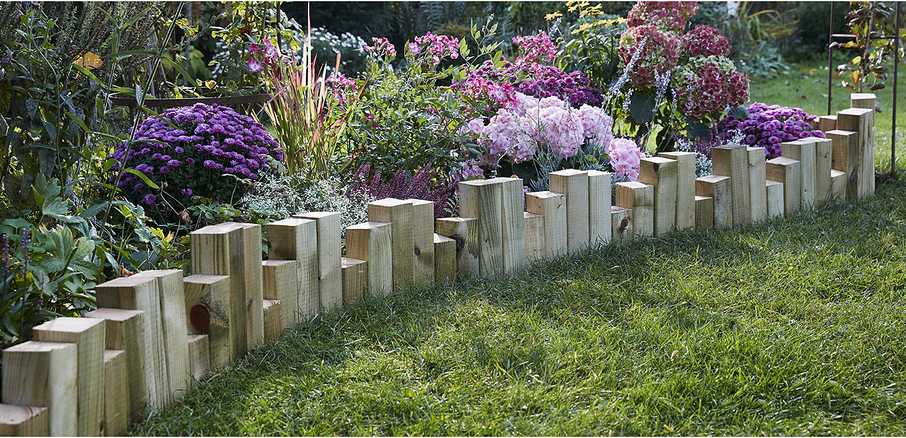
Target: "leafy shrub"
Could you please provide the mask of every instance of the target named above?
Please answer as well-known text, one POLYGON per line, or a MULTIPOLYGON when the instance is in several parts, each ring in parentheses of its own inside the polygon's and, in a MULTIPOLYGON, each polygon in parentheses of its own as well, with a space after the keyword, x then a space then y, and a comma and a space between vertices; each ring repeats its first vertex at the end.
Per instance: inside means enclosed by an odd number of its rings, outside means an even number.
POLYGON ((793 108, 757 103, 753 103, 748 107, 748 111, 741 114, 731 114, 719 123, 718 130, 723 140, 739 136, 741 143, 755 147, 764 147, 769 158, 780 156, 781 152, 780 142, 792 141, 810 136, 824 138, 824 132, 814 129, 812 122, 816 121, 816 116, 810 114, 799 108, 793 108))
POLYGON ((266 130, 249 116, 241 115, 230 108, 218 105, 196 104, 190 107, 170 109, 157 116, 148 118, 138 128, 134 141, 120 144, 113 156, 127 173, 121 175, 117 184, 133 200, 151 207, 191 205, 198 197, 219 201, 227 201, 241 196, 245 191, 244 181, 255 180, 266 174, 276 171, 283 158, 283 151, 266 130))

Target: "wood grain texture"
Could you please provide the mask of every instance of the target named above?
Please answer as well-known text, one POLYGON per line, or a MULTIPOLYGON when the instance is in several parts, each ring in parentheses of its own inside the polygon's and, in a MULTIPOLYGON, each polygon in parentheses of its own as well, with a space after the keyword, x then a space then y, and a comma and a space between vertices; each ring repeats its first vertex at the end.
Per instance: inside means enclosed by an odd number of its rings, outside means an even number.
POLYGON ((611 206, 612 241, 613 242, 619 244, 629 241, 632 237, 632 222, 631 211, 619 206, 611 206))
POLYGON ((875 187, 874 156, 875 143, 874 122, 874 111, 866 108, 850 108, 838 112, 838 121, 837 126, 838 130, 856 132, 856 148, 858 155, 858 160, 856 174, 856 186, 855 190, 857 197, 851 199, 861 199, 874 193, 875 187))
POLYGON ((766 179, 766 152, 764 147, 747 147, 750 196, 750 203, 751 219, 752 223, 760 223, 766 220, 768 216, 767 211, 767 203, 765 187, 766 179))
POLYGON ((566 169, 550 173, 550 191, 564 195, 566 199, 567 248, 571 252, 585 250, 589 245, 589 229, 588 172, 572 169, 566 169))
POLYGON ((816 207, 821 207, 831 200, 831 188, 832 152, 833 148, 831 139, 815 137, 808 137, 802 140, 814 143, 815 153, 815 190, 814 199, 816 207))
POLYGON ((242 224, 243 256, 243 263, 245 286, 246 342, 248 349, 255 348, 264 343, 263 310, 263 283, 262 262, 263 258, 262 245, 262 235, 261 226, 257 224, 242 224))
POLYGON ((611 241, 612 237, 611 214, 610 209, 612 205, 612 174, 607 172, 588 170, 589 188, 589 244, 595 247, 605 245, 611 241))
POLYGON ((32 339, 41 342, 51 342, 74 343, 77 348, 77 359, 78 401, 78 430, 80 436, 98 436, 102 434, 104 418, 104 369, 105 327, 103 319, 87 318, 60 317, 32 327, 32 339))
POLYGON ((814 141, 803 139, 794 141, 781 143, 782 157, 800 161, 799 170, 800 180, 799 184, 800 192, 800 209, 809 209, 814 208, 815 204, 816 176, 816 153, 814 141))
POLYGON ((78 413, 77 346, 72 343, 55 343, 28 341, 5 349, 2 356, 2 403, 11 405, 46 407, 49 420, 49 436, 78 436, 78 413))
POLYGON ((368 203, 368 215, 369 221, 391 223, 393 279, 393 289, 398 289, 410 284, 414 281, 415 248, 413 238, 413 207, 409 202, 392 198, 386 198, 368 203))
POLYGON ((858 132, 839 130, 833 130, 826 133, 832 144, 832 169, 844 172, 847 180, 846 193, 846 199, 854 200, 859 198, 859 189, 862 167, 861 163, 862 157, 859 147, 858 132))
POLYGON ((456 258, 457 258, 456 249, 457 244, 455 240, 435 233, 434 237, 435 265, 435 279, 437 283, 449 284, 455 281, 457 273, 456 258))
POLYGON ((697 154, 693 152, 660 152, 657 156, 678 161, 677 162, 676 230, 680 230, 691 229, 695 227, 695 189, 696 167, 697 154))
POLYGON ((342 304, 341 238, 341 215, 337 212, 310 212, 295 216, 315 220, 317 228, 319 272, 319 287, 321 311, 328 311, 340 308, 342 304))
POLYGON ((627 209, 631 218, 633 234, 634 237, 649 237, 654 235, 654 187, 640 182, 621 182, 616 184, 616 205, 627 209))
POLYGON ((313 219, 289 218, 267 224, 266 229, 270 244, 268 257, 272 259, 293 260, 297 262, 297 295, 296 299, 297 311, 300 321, 309 320, 318 314, 320 308, 319 273, 317 238, 317 224, 313 219))
POLYGON ((864 109, 868 109, 875 110, 876 106, 877 96, 873 93, 851 93, 850 97, 851 103, 851 107, 855 108, 864 109))
POLYGON ((502 249, 504 268, 505 273, 512 274, 522 267, 525 262, 524 248, 525 244, 524 240, 525 234, 524 227, 524 200, 523 183, 520 178, 495 178, 496 183, 501 185, 502 211, 502 249))
POLYGON ((784 192, 784 186, 782 182, 767 180, 765 187, 767 206, 767 214, 769 219, 771 219, 784 216, 785 209, 784 192))
POLYGON ((297 301, 297 266, 295 260, 266 260, 262 262, 263 276, 263 295, 265 299, 279 300, 281 304, 281 312, 282 325, 288 328, 295 327, 300 321, 297 301))
POLYGON ((800 199, 801 193, 800 185, 802 180, 800 174, 800 162, 786 157, 777 157, 766 162, 767 178, 769 180, 778 182, 783 184, 784 212, 784 216, 790 216, 796 214, 801 207, 801 203, 800 199))
POLYGON ((564 255, 568 252, 567 233, 567 218, 566 197, 562 194, 546 191, 530 192, 525 195, 526 209, 527 211, 544 217, 544 258, 554 258, 564 255))
POLYGON ((348 227, 346 231, 346 246, 347 256, 356 259, 368 261, 368 278, 367 293, 376 296, 386 296, 392 291, 393 285, 392 241, 391 224, 379 222, 366 222, 348 227))
POLYGON ((434 282, 434 248, 433 244, 434 224, 434 202, 418 199, 407 199, 412 205, 412 229, 414 249, 414 264, 413 273, 414 281, 418 284, 429 284, 434 282))
POLYGON ((678 166, 676 160, 658 157, 641 158, 639 182, 652 186, 654 190, 654 233, 659 236, 667 234, 675 230, 677 203, 677 178, 678 166))
POLYGON ((831 169, 831 201, 847 201, 847 184, 848 180, 846 172, 831 169))
POLYGON ((280 302, 276 300, 264 300, 263 303, 264 323, 265 333, 265 341, 269 343, 275 342, 279 338, 283 331, 280 315, 281 313, 280 306, 280 302))
POLYGON ((199 381, 206 377, 211 371, 209 340, 208 335, 198 334, 188 336, 187 339, 191 375, 194 381, 199 381))
POLYGON ((451 217, 449 218, 439 218, 435 220, 435 228, 437 233, 441 235, 455 240, 457 251, 457 276, 466 276, 477 275, 479 272, 479 256, 478 221, 474 218, 451 217))
POLYGON ((368 291, 368 278, 369 264, 367 261, 348 257, 341 258, 341 264, 343 284, 343 305, 350 305, 357 304, 363 301, 368 291))
POLYGON ((459 211, 461 217, 469 217, 476 218, 478 222, 479 250, 479 276, 489 278, 499 276, 505 273, 505 268, 503 262, 503 186, 495 181, 491 180, 471 180, 458 183, 458 188, 460 200, 459 211))
MULTIPOLYGON (((746 225, 752 223, 751 202, 751 190, 749 178, 748 152, 745 146, 739 145, 729 145, 712 148, 713 175, 730 177, 730 194, 733 224, 740 225, 746 225)), ((721 207, 721 199, 715 196, 715 210, 717 214, 721 207)), ((716 215, 715 226, 719 228, 724 227, 716 215)))
POLYGON ((7 404, 0 404, 0 436, 49 436, 49 418, 48 409, 44 407, 23 406, 19 406, 7 404))
POLYGON ((696 216, 696 229, 703 230, 712 229, 714 226, 714 198, 711 196, 699 196, 695 196, 696 216))
POLYGON ((818 127, 819 130, 827 132, 828 131, 835 130, 836 128, 837 119, 835 115, 828 115, 824 116, 819 116, 818 127))
POLYGON ((724 176, 711 175, 707 176, 696 178, 696 195, 713 198, 713 227, 717 229, 724 229, 731 228, 734 223, 733 216, 735 213, 732 208, 732 195, 731 178, 724 176))
POLYGON ((104 350, 104 377, 105 381, 104 392, 104 414, 102 431, 105 436, 126 436, 130 417, 129 396, 128 367, 126 350, 104 350))
POLYGON ((127 379, 128 384, 126 389, 129 400, 129 416, 132 421, 140 421, 143 417, 144 411, 149 401, 147 384, 150 379, 146 374, 145 360, 150 347, 147 342, 144 330, 143 311, 108 308, 99 308, 84 315, 89 318, 103 319, 105 323, 105 349, 110 350, 121 350, 125 352, 127 379))
POLYGON ((208 336, 210 363, 211 370, 220 370, 230 365, 234 354, 233 349, 235 344, 232 337, 236 332, 232 326, 232 320, 230 284, 230 278, 226 276, 196 274, 183 279, 185 290, 188 334, 193 335, 204 334, 208 336))
MULTIPOLYGON (((525 245, 525 256, 528 263, 544 258, 544 216, 528 212, 524 212, 525 235, 524 239, 525 245)), ((608 218, 608 223, 610 222, 608 218)))

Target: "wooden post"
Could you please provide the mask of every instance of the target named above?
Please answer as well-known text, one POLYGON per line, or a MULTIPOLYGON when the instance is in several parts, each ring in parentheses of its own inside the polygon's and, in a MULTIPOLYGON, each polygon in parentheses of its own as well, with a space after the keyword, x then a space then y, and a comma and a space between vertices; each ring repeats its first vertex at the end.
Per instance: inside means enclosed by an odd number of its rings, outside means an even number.
POLYGON ((414 248, 414 269, 413 273, 414 281, 419 284, 426 284, 433 283, 434 279, 434 203, 430 201, 415 199, 407 199, 412 205, 412 229, 414 248))
POLYGON ((132 421, 139 421, 143 416, 144 410, 148 402, 149 391, 147 385, 154 377, 146 374, 151 372, 145 366, 146 358, 151 347, 146 340, 145 326, 142 311, 107 308, 99 308, 84 315, 89 318, 103 319, 105 323, 105 349, 110 350, 120 350, 125 351, 125 355, 128 385, 127 389, 129 410, 129 416, 132 421))
POLYGON ((386 198, 368 203, 368 215, 369 221, 390 223, 391 227, 392 251, 393 289, 397 289, 410 284, 414 281, 414 271, 415 261, 414 257, 415 247, 413 239, 413 208, 412 203, 392 198, 386 198))
POLYGON ((876 95, 873 93, 851 93, 851 107, 855 108, 875 110, 876 106, 876 95))
MULTIPOLYGON (((527 261, 532 262, 542 259, 544 256, 544 216, 528 212, 524 212, 525 235, 524 239, 525 245, 525 256, 527 261)), ((610 221, 608 217, 608 225, 610 221)), ((608 231, 608 236, 611 234, 608 231)))
POLYGON ((507 274, 513 274, 525 263, 524 248, 524 198, 523 183, 520 178, 494 178, 501 185, 502 211, 502 224, 503 237, 502 235, 504 269, 507 274))
POLYGON ((337 212, 307 212, 294 217, 316 220, 318 245, 319 275, 320 311, 329 311, 342 306, 342 287, 340 225, 341 214, 337 212))
POLYGON ((858 109, 866 109, 871 110, 865 131, 854 127, 857 126, 851 118, 840 129, 855 131, 859 133, 862 169, 861 176, 865 191, 863 196, 874 194, 875 190, 875 180, 874 157, 876 146, 876 141, 874 125, 875 114, 877 110, 876 95, 873 93, 851 93, 851 107, 858 109))
POLYGON ((20 406, 5 404, 0 404, 0 436, 49 436, 49 420, 48 409, 43 407, 24 406, 20 406))
POLYGON ((802 192, 800 186, 802 180, 800 174, 800 162, 789 158, 781 157, 777 157, 766 162, 767 176, 768 180, 775 181, 783 184, 784 212, 784 216, 791 216, 798 212, 801 206, 800 196, 802 192))
POLYGON ((435 220, 435 228, 437 233, 441 235, 455 240, 457 252, 457 275, 477 275, 479 272, 479 251, 478 224, 477 219, 473 218, 449 217, 451 218, 440 218, 435 220))
POLYGON ((640 182, 620 182, 616 184, 616 205, 627 209, 631 218, 632 224, 633 236, 638 236, 645 237, 654 235, 654 187, 640 182))
POLYGON ((102 429, 105 436, 125 436, 127 432, 130 414, 129 401, 129 395, 128 368, 126 350, 105 350, 103 355, 104 359, 104 378, 105 382, 103 403, 104 409, 103 425, 102 429))
POLYGON ((469 180, 458 183, 460 202, 459 208, 461 217, 475 217, 478 222, 479 248, 479 272, 482 277, 495 277, 501 275, 505 272, 503 261, 503 221, 503 194, 502 185, 497 183, 493 180, 469 180))
POLYGON ((564 255, 568 252, 567 235, 567 219, 566 196, 548 191, 526 193, 525 199, 526 210, 531 213, 540 215, 544 217, 544 257, 549 259, 564 255))
POLYGON ((654 234, 660 236, 672 232, 675 228, 677 204, 677 160, 658 157, 641 158, 639 182, 654 186, 654 234))
POLYGON ((612 174, 608 172, 604 172, 593 170, 588 170, 589 188, 589 243, 593 246, 605 245, 610 242, 612 237, 611 214, 610 208, 612 205, 612 174))
POLYGON ((8 348, 3 351, 2 364, 2 403, 15 405, 46 407, 49 420, 49 436, 78 436, 78 413, 77 346, 72 343, 56 343, 29 341, 8 348))
POLYGON ((104 319, 61 317, 33 327, 32 338, 37 341, 46 342, 59 342, 76 344, 78 357, 76 362, 78 386, 78 427, 80 436, 100 436, 103 429, 104 411, 104 348, 105 340, 104 319))
POLYGON ((243 256, 243 263, 245 285, 246 343, 248 349, 252 349, 264 343, 263 308, 262 239, 261 226, 257 224, 242 224, 243 256))
POLYGON ((784 200, 784 184, 780 182, 767 180, 765 186, 767 209, 767 214, 769 219, 771 219, 784 216, 785 205, 784 200))
POLYGON ((714 198, 711 196, 699 196, 695 196, 696 218, 696 228, 700 230, 710 229, 714 228, 715 211, 714 206, 714 198))
POLYGON ((564 195, 566 199, 566 225, 567 247, 570 252, 580 251, 586 249, 589 243, 589 216, 588 187, 589 181, 587 172, 573 169, 550 172, 550 190, 564 195))
MULTIPOLYGON (((749 176, 748 153, 745 146, 737 145, 730 145, 712 148, 713 175, 730 177, 730 193, 732 213, 732 223, 738 225, 746 225, 752 223, 751 202, 751 190, 749 176)), ((715 196, 715 227, 723 228, 720 218, 721 199, 715 196)))
POLYGON ((194 381, 199 381, 205 377, 210 373, 211 369, 210 365, 209 340, 208 335, 191 335, 187 337, 187 342, 189 354, 190 371, 194 381))
POLYGON ((838 130, 833 130, 826 133, 827 137, 832 141, 832 169, 844 172, 846 176, 846 199, 854 200, 859 198, 859 187, 862 176, 861 153, 859 149, 859 140, 857 132, 838 130))
POLYGON ((834 115, 828 115, 819 117, 818 128, 819 130, 827 132, 836 129, 837 117, 834 115))
POLYGON ((267 224, 266 228, 270 243, 269 258, 296 261, 297 273, 297 294, 296 298, 297 310, 300 321, 310 319, 317 315, 320 309, 319 270, 317 239, 317 224, 315 220, 298 218, 289 218, 267 224))
POLYGON ((624 208, 616 206, 611 206, 612 242, 619 244, 623 243, 631 239, 632 233, 632 220, 630 211, 624 208))
POLYGON ((765 187, 766 179, 766 155, 764 147, 747 147, 750 197, 751 219, 752 223, 759 223, 767 220, 767 204, 765 187))
POLYGON ((197 274, 184 278, 188 331, 190 335, 207 335, 211 369, 218 370, 228 367, 235 356, 233 349, 235 344, 233 337, 236 332, 232 322, 230 283, 230 278, 226 276, 197 274))
POLYGON ((142 271, 134 276, 153 278, 156 282, 160 299, 160 314, 164 350, 162 354, 166 368, 170 398, 168 404, 181 399, 190 387, 191 379, 188 361, 188 354, 186 337, 187 327, 183 278, 183 271, 175 268, 170 270, 158 270, 142 271))
POLYGON ((802 139, 791 142, 787 142, 781 143, 782 153, 782 157, 800 161, 800 181, 799 185, 800 191, 800 209, 809 209, 814 207, 815 203, 816 169, 816 154, 814 142, 805 139, 802 139))
POLYGON ((393 270, 391 224, 378 222, 367 222, 347 227, 346 240, 346 247, 347 257, 367 261, 368 265, 368 282, 367 289, 368 293, 377 296, 386 296, 393 290, 393 270))
POLYGON ((265 341, 271 343, 276 341, 282 333, 284 328, 281 323, 281 316, 280 302, 277 300, 263 300, 264 327, 265 337, 265 341))
MULTIPOLYGON (((713 227, 717 229, 722 229, 731 228, 735 222, 733 219, 735 212, 732 208, 732 197, 731 178, 724 176, 711 175, 707 176, 696 178, 696 192, 698 196, 713 197, 713 227)), ((742 212, 748 213, 747 209, 742 212)))
POLYGON ((676 230, 682 230, 691 229, 696 226, 695 215, 695 189, 696 167, 697 155, 693 152, 660 152, 657 156, 670 159, 677 161, 677 181, 676 210, 676 230))
POLYGON ((341 258, 343 289, 343 305, 351 305, 359 303, 363 300, 368 290, 369 276, 368 278, 369 264, 367 261, 348 257, 341 258))
POLYGON ((874 160, 875 137, 873 126, 873 110, 862 108, 851 108, 838 112, 838 130, 856 132, 856 149, 858 153, 858 164, 856 186, 857 197, 851 199, 860 199, 874 193, 875 185, 874 160))
POLYGON ((205 227, 191 233, 192 272, 196 274, 221 275, 228 276, 230 283, 229 287, 230 295, 229 301, 231 338, 233 342, 231 361, 235 361, 248 351, 246 328, 246 299, 245 289, 247 284, 244 251, 243 225, 236 223, 224 223, 205 227))
POLYGON ((456 278, 457 267, 456 266, 456 241, 435 233, 434 238, 435 264, 435 280, 439 283, 452 283, 456 278))
POLYGON ((832 168, 832 140, 824 138, 814 137, 809 137, 802 140, 814 143, 815 153, 815 186, 814 199, 816 208, 822 206, 829 201, 831 193, 831 177, 830 172, 832 168))
POLYGON ((831 199, 834 201, 845 201, 847 198, 847 185, 848 179, 845 172, 831 169, 831 199))
POLYGON ((267 260, 262 262, 263 274, 263 299, 279 300, 281 304, 281 325, 285 328, 295 327, 300 321, 299 315, 297 311, 297 271, 296 260, 267 260))

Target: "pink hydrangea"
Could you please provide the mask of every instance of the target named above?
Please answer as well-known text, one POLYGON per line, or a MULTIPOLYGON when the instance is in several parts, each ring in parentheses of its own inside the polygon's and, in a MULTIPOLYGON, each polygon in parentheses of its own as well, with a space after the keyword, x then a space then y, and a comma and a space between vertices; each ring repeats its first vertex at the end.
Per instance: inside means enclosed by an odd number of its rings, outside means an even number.
POLYGON ((710 26, 704 25, 698 25, 682 36, 683 51, 690 56, 729 56, 731 49, 730 41, 716 29, 710 26))
POLYGON ((644 155, 635 142, 630 139, 622 138, 615 138, 610 143, 607 152, 612 167, 617 176, 624 177, 632 181, 638 180, 640 167, 640 161, 644 155))
POLYGON ((696 14, 698 7, 697 2, 693 1, 638 1, 629 12, 627 16, 627 26, 634 27, 646 25, 655 25, 662 29, 677 32, 682 32, 688 21, 696 14))
POLYGON ((619 51, 625 65, 629 64, 641 45, 642 51, 638 56, 631 75, 632 81, 635 86, 641 88, 647 88, 653 86, 655 81, 655 76, 666 74, 676 67, 680 52, 680 40, 673 32, 663 31, 654 25, 649 24, 630 28, 621 35, 619 51))
POLYGON ((532 137, 532 120, 508 109, 501 109, 490 120, 488 125, 484 129, 484 136, 488 151, 493 156, 499 157, 505 155, 517 163, 531 160, 537 150, 537 144, 532 137))
POLYGON ((600 147, 606 148, 610 143, 612 139, 612 129, 613 119, 605 113, 603 109, 587 105, 583 105, 579 110, 579 116, 582 123, 585 138, 589 140, 594 144, 600 147))
POLYGON ((443 35, 437 35, 429 32, 424 35, 415 37, 414 41, 410 42, 408 45, 409 52, 416 57, 425 57, 431 60, 433 65, 438 65, 445 58, 458 59, 459 55, 459 40, 454 37, 443 35))
POLYGON ((687 117, 696 120, 708 120, 717 121, 728 107, 741 105, 748 100, 748 78, 742 73, 737 71, 732 61, 724 57, 710 56, 692 58, 689 62, 679 68, 673 78, 673 86, 676 92, 677 100, 680 108, 687 117))
POLYGON ((565 159, 574 157, 584 142, 584 131, 581 119, 577 111, 561 101, 562 105, 558 106, 554 105, 543 107, 540 113, 540 134, 541 138, 556 156, 565 159))
POLYGON ((517 46, 521 49, 522 53, 520 57, 526 62, 533 63, 549 63, 553 61, 556 56, 557 50, 553 42, 547 33, 542 31, 535 35, 527 36, 515 36, 512 40, 513 44, 517 46))

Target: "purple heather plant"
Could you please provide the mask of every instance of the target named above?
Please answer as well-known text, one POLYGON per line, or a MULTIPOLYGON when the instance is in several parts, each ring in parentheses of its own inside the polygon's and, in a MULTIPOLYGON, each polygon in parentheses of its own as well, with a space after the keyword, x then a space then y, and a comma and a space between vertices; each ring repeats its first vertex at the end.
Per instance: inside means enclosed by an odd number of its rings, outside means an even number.
POLYGON ((358 169, 353 176, 348 192, 350 198, 364 195, 374 199, 392 198, 401 199, 420 199, 434 202, 434 217, 441 217, 445 214, 449 202, 455 191, 460 176, 455 174, 453 178, 438 175, 428 166, 424 167, 413 174, 405 170, 399 170, 390 178, 384 181, 378 173, 374 172, 369 164, 365 164, 358 169))
POLYGON ((824 133, 814 128, 811 122, 817 118, 799 108, 792 108, 775 105, 768 105, 756 102, 749 106, 746 116, 738 118, 732 114, 720 121, 718 128, 722 140, 727 140, 737 135, 742 137, 741 143, 755 147, 765 147, 768 158, 780 157, 781 151, 780 143, 796 140, 810 136, 824 138, 824 133))
MULTIPOLYGON (((283 150, 262 125, 226 106, 200 104, 170 109, 157 116, 148 118, 137 129, 134 142, 126 142, 119 145, 113 155, 117 162, 113 170, 132 168, 140 172, 156 183, 169 198, 189 206, 194 195, 223 202, 229 201, 232 196, 241 196, 244 191, 223 176, 229 174, 241 180, 257 180, 265 173, 275 171, 284 158, 283 150)), ((161 202, 157 194, 138 177, 130 173, 124 173, 117 184, 132 199, 151 207, 161 202)))

